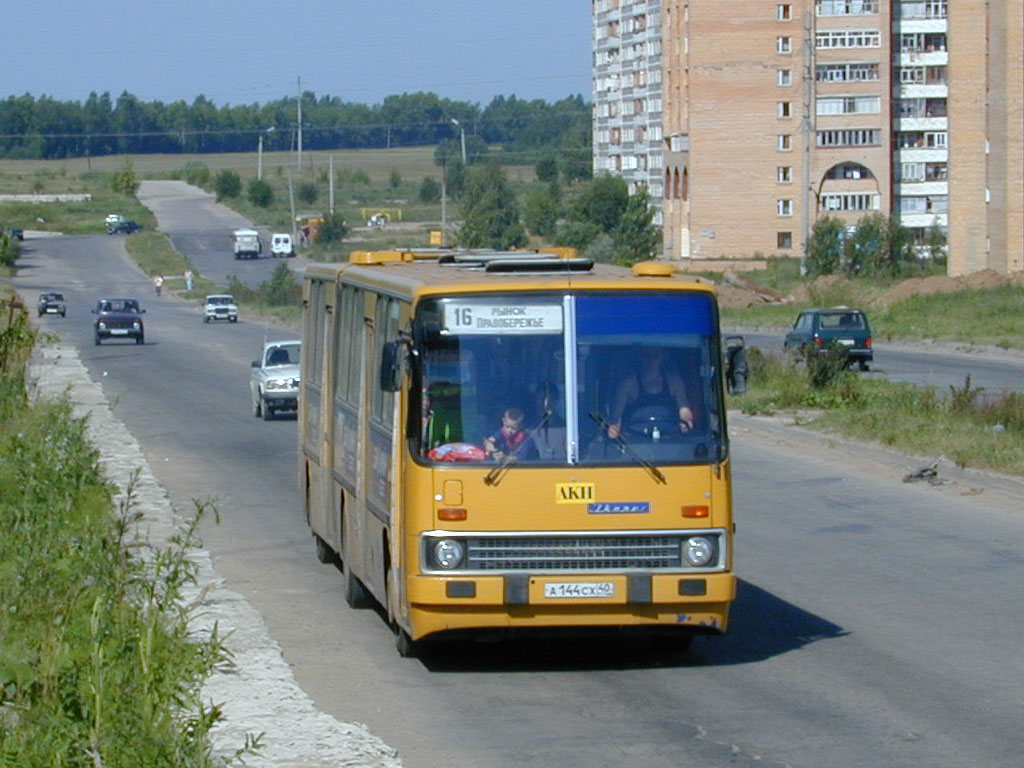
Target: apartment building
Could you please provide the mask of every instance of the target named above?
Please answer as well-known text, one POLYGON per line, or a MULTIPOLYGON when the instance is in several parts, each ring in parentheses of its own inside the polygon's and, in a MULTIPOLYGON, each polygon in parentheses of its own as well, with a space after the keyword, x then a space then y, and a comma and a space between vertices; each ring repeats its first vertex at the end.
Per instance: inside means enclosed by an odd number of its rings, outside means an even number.
POLYGON ((647 183, 664 229, 664 257, 679 260, 740 259, 772 255, 800 256, 813 221, 824 215, 839 217, 851 228, 867 213, 896 214, 922 247, 936 230, 948 235, 950 274, 963 274, 989 267, 1005 272, 1020 271, 1024 240, 1022 52, 1024 43, 1020 0, 798 0, 790 3, 761 0, 665 0, 654 2, 594 1, 594 171, 621 172, 633 185, 647 183), (626 96, 620 85, 641 66, 649 72, 660 65, 659 145, 625 146, 609 140, 639 122, 651 136, 655 114, 621 113, 626 96), (613 64, 638 27, 644 30, 647 59, 613 64), (646 153, 645 174, 620 170, 624 155, 646 153))
POLYGON ((619 0, 593 0, 593 121, 594 171, 596 176, 606 172, 622 176, 633 194, 640 186, 645 186, 656 205, 655 223, 662 224, 660 200, 663 194, 662 65, 660 13, 661 0, 626 2, 619 0))

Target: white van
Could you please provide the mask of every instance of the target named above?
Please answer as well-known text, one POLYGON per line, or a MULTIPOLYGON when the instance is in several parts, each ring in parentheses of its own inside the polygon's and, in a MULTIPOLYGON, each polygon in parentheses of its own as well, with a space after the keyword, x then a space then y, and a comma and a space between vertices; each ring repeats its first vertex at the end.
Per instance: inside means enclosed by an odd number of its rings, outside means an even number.
POLYGON ((295 255, 291 235, 286 233, 273 233, 271 237, 271 257, 294 257, 295 255))

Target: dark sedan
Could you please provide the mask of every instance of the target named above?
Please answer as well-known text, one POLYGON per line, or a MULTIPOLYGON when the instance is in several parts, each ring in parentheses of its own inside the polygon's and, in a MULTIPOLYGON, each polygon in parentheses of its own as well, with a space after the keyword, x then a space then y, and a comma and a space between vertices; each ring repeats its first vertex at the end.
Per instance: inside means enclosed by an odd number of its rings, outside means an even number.
POLYGON ((143 321, 141 316, 146 311, 140 308, 138 301, 133 298, 106 298, 98 300, 96 307, 92 311, 96 316, 94 323, 94 343, 99 346, 104 339, 119 338, 127 338, 134 339, 137 344, 143 344, 145 338, 143 321))
POLYGON ((142 229, 143 226, 133 221, 121 221, 107 226, 107 230, 108 234, 131 234, 142 229))
POLYGON ((39 295, 37 310, 39 316, 46 314, 60 314, 63 318, 66 314, 66 302, 62 293, 56 292, 45 292, 39 295))

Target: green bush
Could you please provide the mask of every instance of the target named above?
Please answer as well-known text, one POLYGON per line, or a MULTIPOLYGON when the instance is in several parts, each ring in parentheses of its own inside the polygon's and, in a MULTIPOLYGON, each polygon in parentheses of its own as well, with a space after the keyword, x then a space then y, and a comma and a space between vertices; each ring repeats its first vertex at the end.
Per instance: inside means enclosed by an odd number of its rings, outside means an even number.
POLYGON ((302 182, 297 186, 296 194, 297 198, 302 202, 308 205, 312 205, 317 201, 319 194, 319 190, 316 184, 312 182, 302 182))
POLYGON ((216 199, 220 201, 227 199, 234 199, 240 197, 242 190, 242 183, 238 173, 228 169, 223 169, 216 175, 214 184, 216 199))
POLYGON ((428 176, 424 178, 419 187, 418 198, 421 203, 435 203, 441 199, 441 186, 439 182, 432 177, 428 176))
POLYGON ((267 181, 258 179, 253 179, 249 181, 247 189, 247 196, 250 203, 255 206, 266 208, 273 204, 274 198, 274 192, 273 188, 267 181))

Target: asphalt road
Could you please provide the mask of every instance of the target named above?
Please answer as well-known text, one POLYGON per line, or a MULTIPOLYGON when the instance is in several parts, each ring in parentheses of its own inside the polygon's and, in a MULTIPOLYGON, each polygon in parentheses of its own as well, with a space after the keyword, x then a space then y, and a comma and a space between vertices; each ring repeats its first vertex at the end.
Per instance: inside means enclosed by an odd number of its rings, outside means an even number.
MULTIPOLYGON (((399 658, 387 625, 375 610, 350 610, 343 601, 339 572, 316 561, 296 490, 296 424, 288 419, 264 423, 251 416, 247 388, 249 365, 264 337, 283 338, 293 334, 241 319, 237 325, 203 324, 198 306, 166 294, 158 300, 114 239, 101 236, 27 241, 16 284, 30 303, 41 290, 63 290, 69 299, 68 317, 43 317, 43 325, 79 347, 84 362, 142 447, 178 509, 188 509, 195 498, 216 498, 222 523, 203 528, 204 541, 225 581, 260 610, 301 685, 321 709, 343 721, 365 723, 413 768, 455 764, 484 768, 511 766, 867 766, 947 768, 1019 765, 1024 739, 1024 657, 1020 652, 1020 629, 1024 624, 1024 487, 949 471, 947 485, 900 482, 917 460, 844 446, 764 420, 732 417, 738 571, 742 580, 728 636, 698 640, 685 660, 613 637, 585 642, 460 643, 424 660, 399 658), (94 348, 88 308, 100 293, 140 293, 147 311, 147 344, 114 343, 94 348)), ((160 219, 167 229, 207 230, 200 214, 186 214, 187 222, 160 219)))

